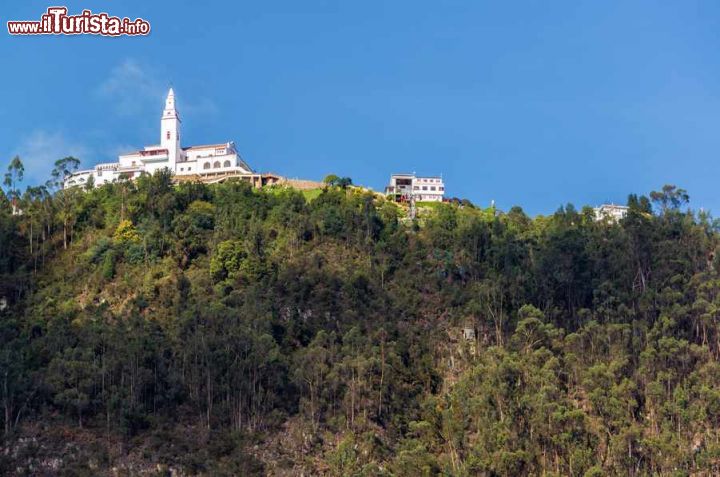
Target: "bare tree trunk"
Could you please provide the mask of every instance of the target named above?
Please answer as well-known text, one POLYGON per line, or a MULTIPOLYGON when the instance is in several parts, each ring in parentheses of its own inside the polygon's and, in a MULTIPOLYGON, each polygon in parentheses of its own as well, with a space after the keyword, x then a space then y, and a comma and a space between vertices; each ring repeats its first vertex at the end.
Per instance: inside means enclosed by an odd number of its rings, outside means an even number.
POLYGON ((8 388, 8 371, 6 370, 3 376, 3 398, 5 419, 4 422, 4 435, 7 437, 10 433, 10 427, 11 415, 10 402, 8 388))
POLYGON ((207 429, 210 430, 211 428, 211 421, 212 399, 211 382, 211 378, 209 366, 207 366, 206 371, 206 390, 207 402, 206 411, 207 429))
POLYGON ((383 338, 381 342, 381 374, 380 378, 378 406, 378 413, 377 417, 380 418, 382 411, 383 392, 384 382, 385 360, 385 344, 384 333, 383 338))

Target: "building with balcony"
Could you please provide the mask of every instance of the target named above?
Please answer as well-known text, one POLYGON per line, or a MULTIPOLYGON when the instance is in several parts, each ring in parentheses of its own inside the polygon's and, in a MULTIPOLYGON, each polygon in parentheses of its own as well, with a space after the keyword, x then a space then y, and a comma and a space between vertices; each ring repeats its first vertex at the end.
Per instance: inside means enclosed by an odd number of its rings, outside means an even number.
POLYGON ((419 202, 442 202, 444 197, 445 191, 444 183, 442 177, 438 176, 418 176, 414 174, 392 174, 389 185, 385 187, 385 193, 387 197, 398 202, 409 202, 411 199, 419 202))
POLYGON ((119 155, 118 162, 98 164, 93 168, 76 172, 65 179, 65 187, 86 185, 90 180, 96 187, 120 179, 134 179, 143 174, 152 174, 159 169, 169 169, 175 176, 191 176, 208 177, 222 175, 254 175, 253 171, 238 153, 233 142, 182 147, 180 141, 180 132, 181 120, 176 106, 174 91, 170 88, 166 100, 160 126, 160 144, 147 146, 140 150, 119 155))

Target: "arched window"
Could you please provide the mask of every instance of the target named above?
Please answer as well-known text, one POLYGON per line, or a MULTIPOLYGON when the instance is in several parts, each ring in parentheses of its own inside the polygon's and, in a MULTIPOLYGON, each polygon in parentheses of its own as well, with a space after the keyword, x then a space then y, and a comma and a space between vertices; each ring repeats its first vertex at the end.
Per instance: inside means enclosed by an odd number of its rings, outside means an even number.
POLYGON ((171 135, 170 131, 167 131, 166 134, 166 139, 170 139, 171 135))
POLYGON ((219 161, 215 161, 213 165, 214 168, 220 168, 220 163, 219 161))
POLYGON ((211 164, 209 162, 206 162, 205 164, 204 162, 203 169, 209 169, 211 168, 211 164))
POLYGON ((229 160, 225 160, 227 161, 224 161, 223 167, 227 167, 225 168, 231 167, 231 164, 229 160))

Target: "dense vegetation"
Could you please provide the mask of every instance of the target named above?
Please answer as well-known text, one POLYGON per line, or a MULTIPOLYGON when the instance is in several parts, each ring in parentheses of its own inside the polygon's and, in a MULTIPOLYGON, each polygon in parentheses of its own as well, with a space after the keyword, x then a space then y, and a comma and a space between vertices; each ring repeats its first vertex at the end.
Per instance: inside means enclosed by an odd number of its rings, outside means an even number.
POLYGON ((61 190, 56 184, 72 161, 59 161, 54 183, 19 194, 13 167, 0 202, 0 294, 8 303, 0 315, 0 370, 3 432, 0 472, 90 475, 146 469, 212 475, 540 475, 711 475, 720 473, 720 276, 716 225, 707 215, 688 211, 685 191, 669 186, 648 196, 629 196, 629 215, 619 223, 595 221, 592 210, 565 206, 551 216, 531 219, 518 207, 506 212, 481 210, 468 203, 439 206, 409 222, 400 207, 345 183, 329 186, 311 201, 292 189, 254 190, 242 183, 173 185, 165 173, 91 190, 61 190), (9 200, 15 198, 23 213, 12 217, 9 200))

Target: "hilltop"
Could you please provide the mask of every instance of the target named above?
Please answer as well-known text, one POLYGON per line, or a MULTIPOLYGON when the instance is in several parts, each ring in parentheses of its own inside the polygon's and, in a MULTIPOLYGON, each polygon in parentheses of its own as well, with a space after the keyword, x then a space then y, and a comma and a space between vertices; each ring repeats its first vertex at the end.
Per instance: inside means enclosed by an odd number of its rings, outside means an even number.
POLYGON ((255 189, 241 182, 172 184, 169 174, 159 174, 87 190, 69 189, 46 194, 29 191, 21 201, 22 215, 13 215, 4 194, 0 200, 0 292, 5 304, 0 314, 0 367, 3 434, 0 473, 28 475, 625 475, 714 474, 720 472, 720 357, 718 231, 710 217, 687 210, 687 194, 672 186, 647 196, 629 196, 627 217, 617 222, 597 221, 591 208, 563 207, 551 216, 530 218, 518 206, 506 212, 477 208, 468 202, 427 206, 416 221, 406 218, 401 207, 363 189, 331 185, 310 193, 283 186, 255 189))

